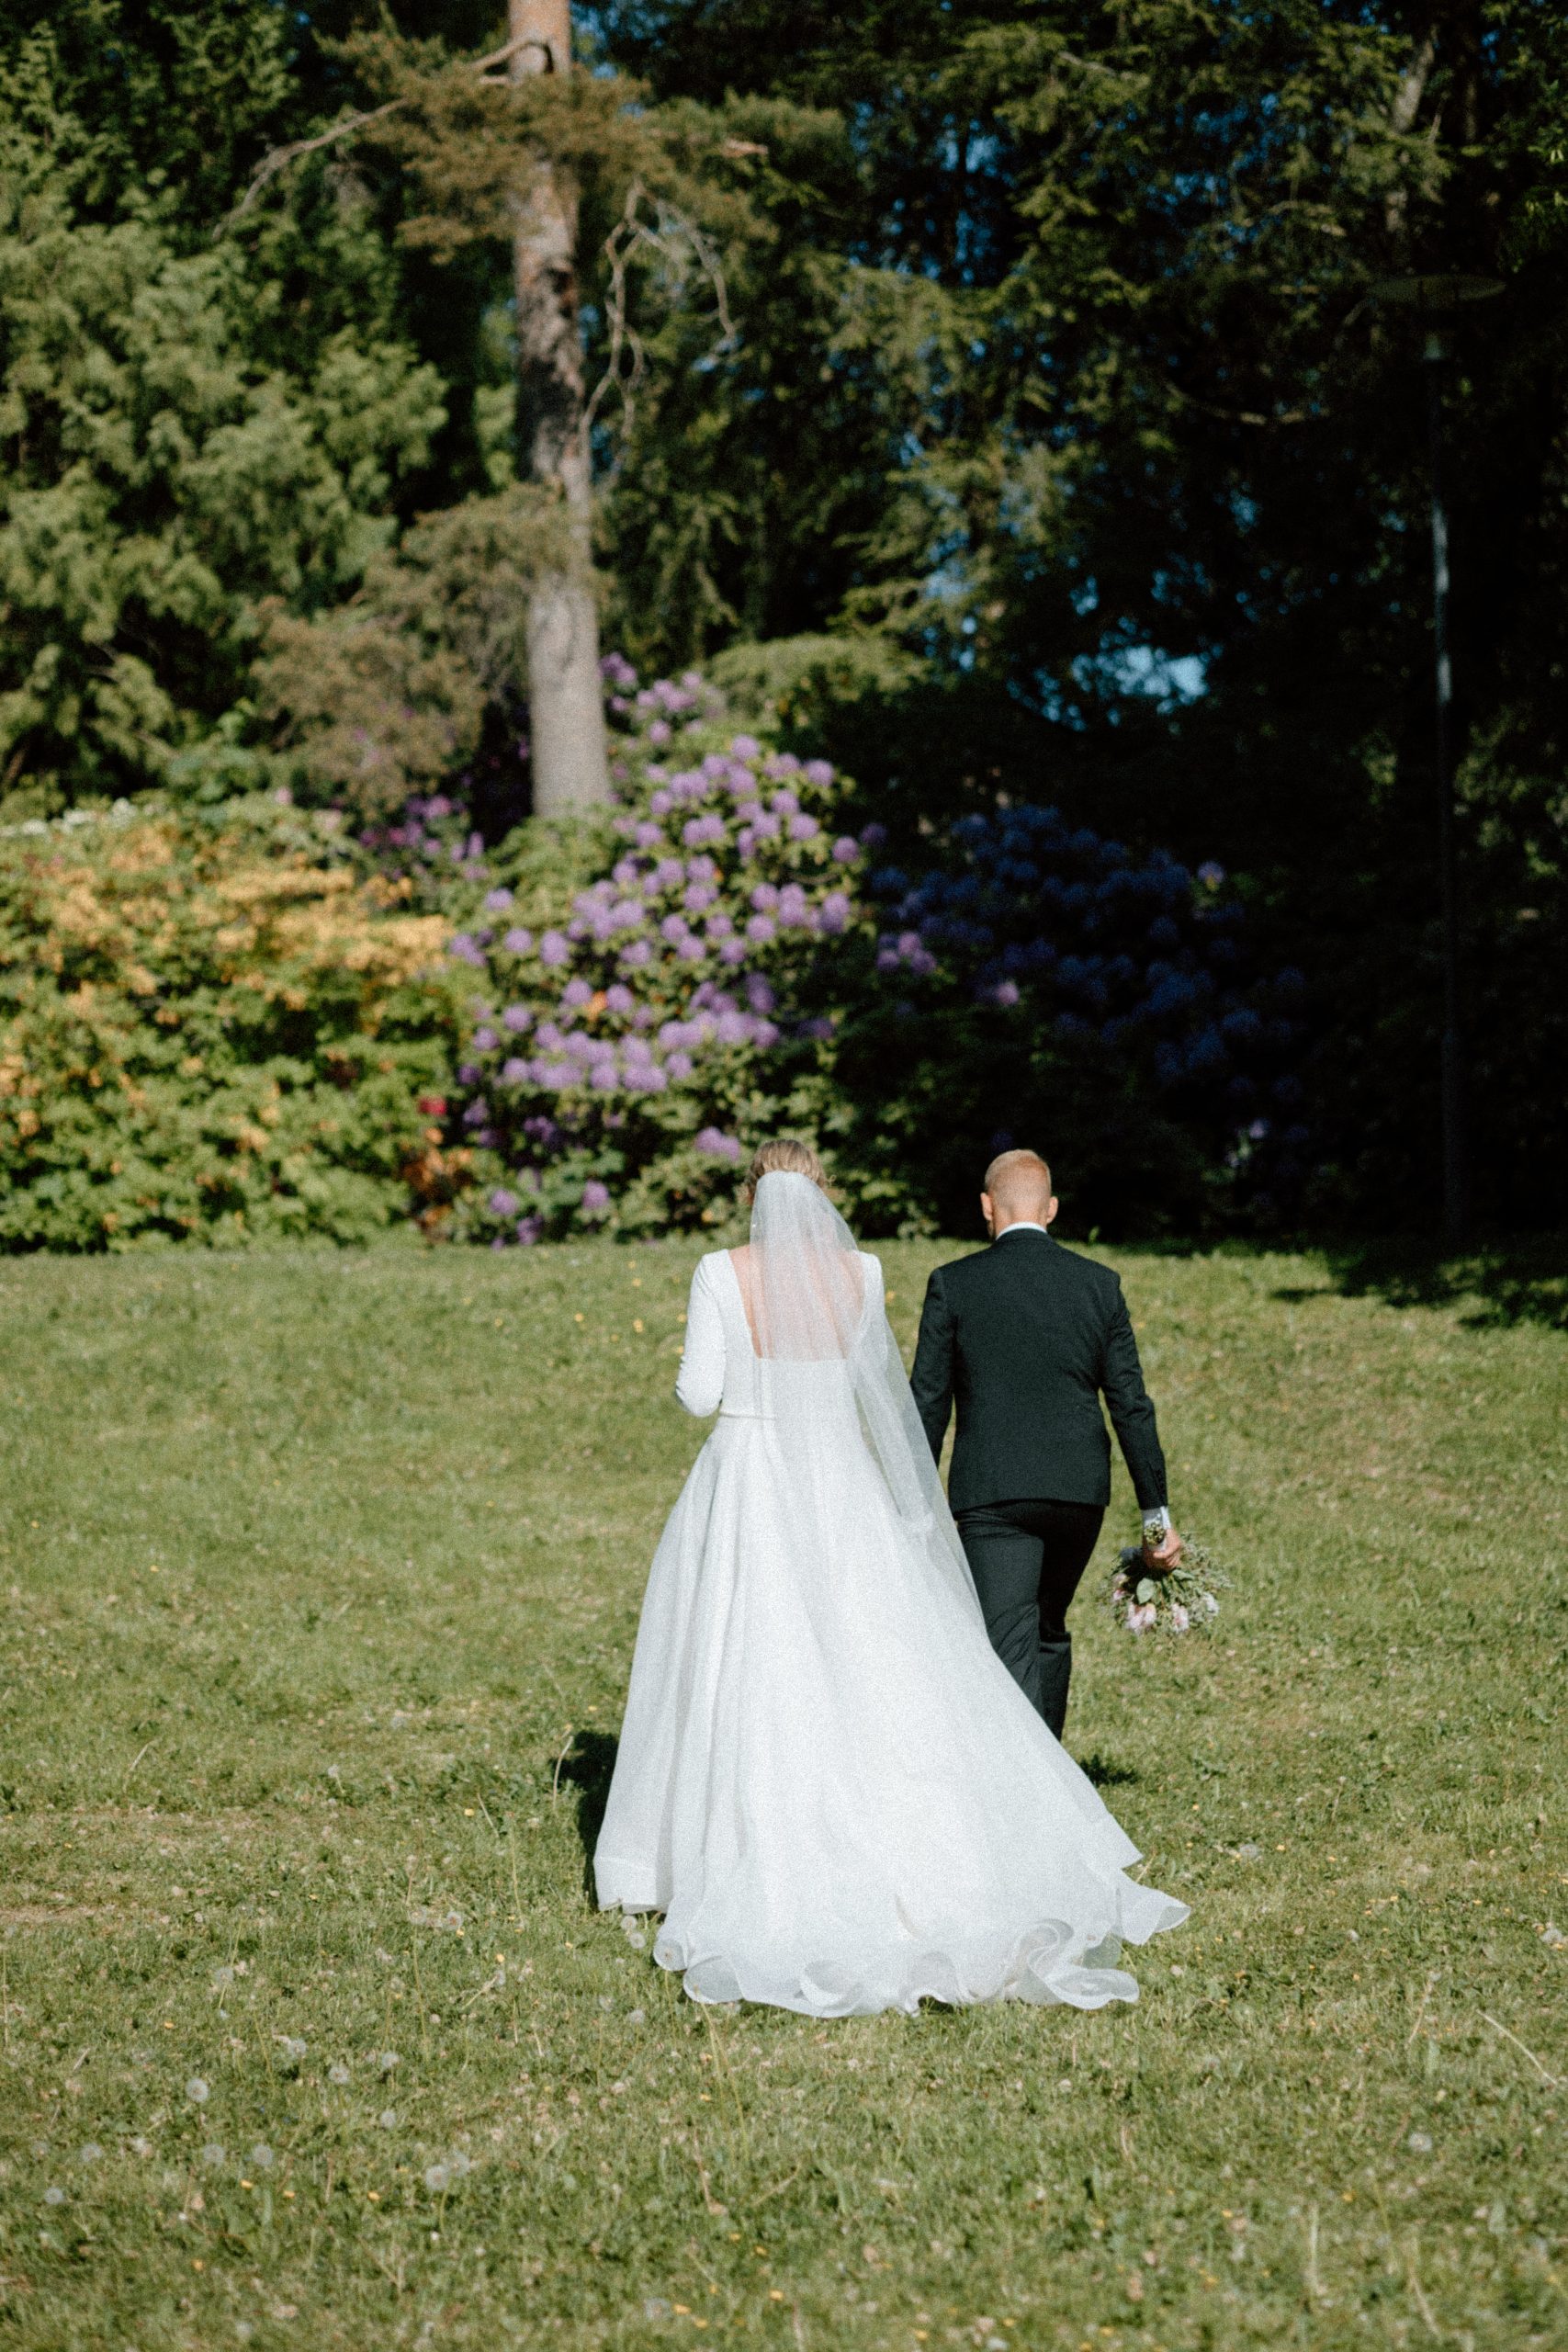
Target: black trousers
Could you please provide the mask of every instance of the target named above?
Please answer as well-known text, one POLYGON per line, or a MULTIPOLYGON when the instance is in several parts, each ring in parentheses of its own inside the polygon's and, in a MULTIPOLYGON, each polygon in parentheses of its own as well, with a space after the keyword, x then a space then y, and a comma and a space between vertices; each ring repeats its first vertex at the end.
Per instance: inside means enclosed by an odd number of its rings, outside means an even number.
POLYGON ((974 1507, 958 1514, 957 1523, 994 1649, 1058 1740, 1065 1730, 1072 1651, 1065 1616, 1093 1551, 1105 1513, 1100 1507, 1048 1499, 1020 1499, 974 1507))

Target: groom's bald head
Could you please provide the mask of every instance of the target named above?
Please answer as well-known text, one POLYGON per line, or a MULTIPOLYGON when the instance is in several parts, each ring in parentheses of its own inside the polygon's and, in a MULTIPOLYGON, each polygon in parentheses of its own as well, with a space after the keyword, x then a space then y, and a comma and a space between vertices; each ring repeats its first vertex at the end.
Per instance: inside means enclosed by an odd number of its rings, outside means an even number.
POLYGON ((986 1171, 981 1206, 988 1223, 997 1230, 1020 1221, 1048 1225, 1057 1210, 1050 1168, 1041 1156, 1029 1149, 1011 1149, 995 1157, 986 1171))

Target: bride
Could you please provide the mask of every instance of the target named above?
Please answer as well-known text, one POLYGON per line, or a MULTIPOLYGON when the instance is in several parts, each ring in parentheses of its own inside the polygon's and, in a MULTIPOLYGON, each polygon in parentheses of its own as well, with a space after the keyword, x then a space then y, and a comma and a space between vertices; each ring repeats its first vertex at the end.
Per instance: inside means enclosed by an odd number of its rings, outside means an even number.
POLYGON ((778 1140, 758 1151, 746 1183, 752 1204, 750 1245, 704 1257, 694 1276, 677 1397, 692 1414, 720 1416, 670 1516, 649 1577, 616 1767, 594 1861, 601 1905, 664 1915, 654 1954, 700 2002, 754 2000, 820 2018, 1009 1998, 1090 2008, 1137 1996, 1136 1982, 1117 1966, 1121 1945, 1179 1925, 1187 1906, 1123 1875, 1138 1852, 995 1655, 885 1311, 882 1275, 826 1197, 821 1164, 806 1145, 778 1140))

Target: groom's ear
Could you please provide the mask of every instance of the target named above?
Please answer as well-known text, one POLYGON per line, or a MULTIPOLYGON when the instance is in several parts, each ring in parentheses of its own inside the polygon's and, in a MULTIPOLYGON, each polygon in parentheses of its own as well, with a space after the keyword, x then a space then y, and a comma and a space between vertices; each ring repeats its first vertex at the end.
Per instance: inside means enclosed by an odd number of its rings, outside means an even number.
POLYGON ((1053 1194, 1048 1203, 1043 1221, 1047 1227, 1054 1223, 1058 1214, 1059 1203, 1056 1197, 1053 1194))
POLYGON ((991 1197, 987 1192, 983 1192, 979 1197, 982 1220, 988 1232, 993 1225, 994 1210, 991 1197))

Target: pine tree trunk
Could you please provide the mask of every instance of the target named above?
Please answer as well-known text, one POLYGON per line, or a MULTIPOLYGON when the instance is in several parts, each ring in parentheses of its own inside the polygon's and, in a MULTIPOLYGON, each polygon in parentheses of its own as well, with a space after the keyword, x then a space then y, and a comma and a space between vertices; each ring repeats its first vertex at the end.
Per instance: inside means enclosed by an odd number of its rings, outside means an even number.
MULTIPOLYGON (((561 814, 610 797, 599 659, 598 620, 592 582, 591 488, 588 456, 581 431, 584 389, 575 268, 577 194, 550 165, 544 164, 525 206, 520 206, 514 240, 519 466, 528 479, 558 488, 570 516, 579 556, 578 568, 543 582, 532 599, 526 623, 535 809, 542 815, 561 814)), ((570 0, 509 0, 510 39, 529 44, 513 56, 513 75, 571 71, 570 0)))

